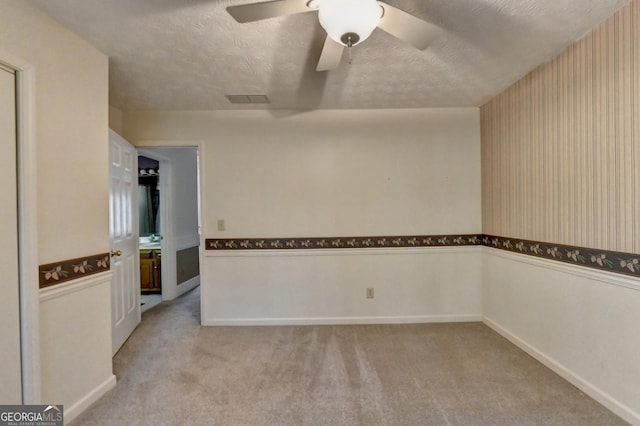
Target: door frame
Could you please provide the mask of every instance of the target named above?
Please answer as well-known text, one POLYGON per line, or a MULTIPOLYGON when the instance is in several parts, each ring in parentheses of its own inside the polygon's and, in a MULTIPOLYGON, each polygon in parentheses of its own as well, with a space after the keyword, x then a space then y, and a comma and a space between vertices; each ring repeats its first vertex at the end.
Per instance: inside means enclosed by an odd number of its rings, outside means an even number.
POLYGON ((39 317, 40 306, 39 295, 38 257, 37 182, 37 161, 35 115, 35 67, 28 62, 0 49, 0 63, 16 71, 16 107, 17 159, 18 211, 19 227, 18 231, 19 247, 20 332, 21 336, 22 404, 41 404, 40 344, 39 317))
MULTIPOLYGON (((156 149, 169 148, 195 148, 197 151, 197 170, 196 170, 198 185, 197 210, 198 224, 200 279, 200 286, 201 324, 202 322, 202 306, 207 287, 201 284, 204 282, 204 237, 202 233, 203 223, 203 215, 202 208, 205 204, 205 193, 203 190, 203 184, 205 177, 205 170, 203 166, 205 147, 204 141, 200 140, 181 140, 169 139, 165 140, 157 139, 140 139, 134 143, 139 152, 146 156, 149 154, 150 158, 154 158, 150 155, 162 156, 154 150, 156 149)), ((168 256, 163 255, 162 279, 165 283, 165 272, 168 274, 168 278, 173 285, 170 292, 165 293, 165 290, 163 286, 163 300, 170 300, 177 297, 176 269, 177 267, 175 257, 170 268, 165 268, 165 263, 168 256)), ((170 208, 162 219, 161 226, 168 224, 169 228, 163 228, 162 232, 173 232, 172 223, 173 225, 172 217, 173 213, 169 202, 161 199, 161 209, 163 200, 166 207, 170 208)), ((175 253, 176 245, 172 235, 167 233, 171 238, 161 240, 167 245, 162 245, 162 250, 167 250, 167 252, 175 253)), ((165 195, 170 194, 170 184, 173 172, 171 168, 170 161, 168 161, 169 173, 166 173, 166 188, 161 187, 161 196, 164 188, 165 195)), ((161 170, 160 177, 162 182, 163 173, 161 170)))

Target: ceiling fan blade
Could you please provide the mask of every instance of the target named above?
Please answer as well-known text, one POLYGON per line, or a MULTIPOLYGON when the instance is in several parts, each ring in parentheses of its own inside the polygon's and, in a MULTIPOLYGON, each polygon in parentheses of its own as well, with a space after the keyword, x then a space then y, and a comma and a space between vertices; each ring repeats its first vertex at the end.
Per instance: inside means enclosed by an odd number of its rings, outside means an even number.
POLYGON ((378 28, 382 29, 395 37, 408 43, 421 50, 426 49, 442 30, 439 27, 422 20, 408 13, 382 2, 378 2, 383 6, 384 14, 378 24, 378 28))
POLYGON ((318 62, 316 69, 318 71, 327 71, 338 67, 342 57, 344 49, 343 45, 335 41, 328 36, 327 36, 324 43, 323 49, 318 62))
POLYGON ((281 16, 314 11, 307 6, 308 0, 277 0, 273 1, 261 2, 234 6, 230 6, 226 8, 229 14, 238 22, 243 23, 281 16))

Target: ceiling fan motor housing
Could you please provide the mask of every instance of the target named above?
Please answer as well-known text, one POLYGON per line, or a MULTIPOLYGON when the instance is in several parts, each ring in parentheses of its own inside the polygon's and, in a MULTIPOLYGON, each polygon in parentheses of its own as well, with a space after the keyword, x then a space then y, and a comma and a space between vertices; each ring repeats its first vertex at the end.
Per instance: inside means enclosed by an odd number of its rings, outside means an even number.
POLYGON ((350 47, 354 46, 354 45, 358 44, 360 38, 358 34, 351 32, 347 32, 349 33, 345 33, 341 36, 340 40, 345 46, 350 47))

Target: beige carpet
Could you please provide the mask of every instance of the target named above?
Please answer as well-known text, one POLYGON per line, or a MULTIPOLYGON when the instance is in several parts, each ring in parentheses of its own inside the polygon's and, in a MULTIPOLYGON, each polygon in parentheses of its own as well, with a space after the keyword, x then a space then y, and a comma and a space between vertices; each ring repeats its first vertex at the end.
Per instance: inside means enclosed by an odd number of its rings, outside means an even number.
POLYGON ((626 423, 481 323, 402 325, 275 327, 199 327, 199 289, 177 300, 163 303, 144 315, 142 323, 114 359, 114 368, 118 381, 116 388, 78 418, 73 425, 478 425, 617 425, 626 423))
POLYGON ((158 305, 162 302, 162 294, 143 294, 140 296, 141 306, 141 312, 144 313, 158 305))

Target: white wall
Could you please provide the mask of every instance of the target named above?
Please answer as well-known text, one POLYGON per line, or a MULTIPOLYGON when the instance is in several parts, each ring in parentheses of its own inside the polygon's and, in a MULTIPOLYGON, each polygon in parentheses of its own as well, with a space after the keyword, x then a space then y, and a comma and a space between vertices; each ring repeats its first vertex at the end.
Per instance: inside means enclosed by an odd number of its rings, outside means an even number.
POLYGON ((361 235, 429 233, 471 233, 480 231, 479 113, 476 108, 461 109, 340 111, 318 111, 277 119, 264 111, 207 112, 126 112, 124 122, 124 135, 136 145, 146 145, 145 140, 203 140, 203 190, 205 194, 203 209, 203 226, 207 237, 237 237, 361 235), (221 233, 217 231, 217 219, 225 219, 227 231, 221 233))
MULTIPOLYGON (((108 193, 108 58, 103 54, 35 8, 30 2, 14 0, 0 1, 0 61, 19 61, 32 78, 33 97, 24 101, 33 101, 32 128, 28 128, 34 140, 37 163, 29 165, 37 174, 37 253, 31 253, 40 265, 109 252, 108 193)), ((90 393, 104 391, 104 383, 112 383, 114 377, 111 372, 109 294, 110 274, 106 273, 100 281, 89 288, 79 287, 73 295, 65 294, 56 299, 54 306, 44 302, 40 307, 40 334, 34 338, 40 340, 41 398, 42 403, 61 403, 68 407, 78 407, 78 403, 90 393), (97 344, 84 338, 89 335, 97 336, 104 342, 97 344)), ((27 306, 40 306, 35 293, 33 299, 27 301, 27 306)))
POLYGON ((0 2, 0 52, 5 51, 30 63, 35 69, 36 135, 37 143, 39 259, 44 264, 108 251, 108 172, 107 168, 108 148, 107 142, 108 118, 108 57, 51 19, 28 2, 11 0, 0 2))
POLYGON ((483 313, 486 323, 632 424, 640 424, 640 393, 637 388, 640 381, 640 344, 640 283, 635 279, 522 255, 485 248, 483 271, 483 313))
MULTIPOLYGON (((278 118, 264 111, 198 112, 126 112, 123 121, 125 136, 137 146, 165 144, 174 145, 179 141, 201 141, 203 224, 203 237, 314 237, 471 233, 480 233, 480 157, 478 108, 464 109, 317 111, 278 118), (217 220, 225 219, 226 231, 217 231, 217 220)), ((336 318, 351 322, 357 317, 373 321, 402 321, 402 317, 466 319, 479 315, 479 298, 473 303, 468 295, 480 294, 479 274, 451 273, 462 267, 455 261, 461 256, 472 264, 479 262, 476 253, 438 252, 427 250, 409 254, 400 250, 386 257, 362 251, 343 256, 314 252, 297 257, 286 253, 253 253, 250 257, 238 252, 223 256, 207 252, 202 265, 202 314, 204 323, 272 323, 282 318, 289 322, 336 322, 336 318), (373 302, 365 300, 365 287, 375 287, 377 295, 373 302)))

